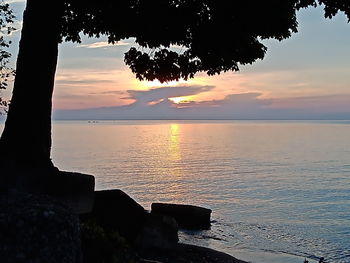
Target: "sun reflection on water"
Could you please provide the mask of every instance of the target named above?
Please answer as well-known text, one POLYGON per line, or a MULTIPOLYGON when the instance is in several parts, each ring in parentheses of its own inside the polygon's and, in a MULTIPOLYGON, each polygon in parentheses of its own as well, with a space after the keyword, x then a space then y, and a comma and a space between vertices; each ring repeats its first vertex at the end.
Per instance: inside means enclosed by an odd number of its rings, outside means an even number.
POLYGON ((183 159, 181 145, 181 125, 176 123, 169 124, 167 152, 166 163, 165 165, 166 169, 166 177, 162 180, 166 180, 168 185, 164 198, 168 200, 168 202, 182 202, 183 198, 188 194, 186 185, 184 181, 184 174, 183 159))
POLYGON ((181 154, 179 142, 179 124, 170 124, 169 141, 168 149, 169 153, 169 160, 173 162, 177 162, 181 160, 181 154))

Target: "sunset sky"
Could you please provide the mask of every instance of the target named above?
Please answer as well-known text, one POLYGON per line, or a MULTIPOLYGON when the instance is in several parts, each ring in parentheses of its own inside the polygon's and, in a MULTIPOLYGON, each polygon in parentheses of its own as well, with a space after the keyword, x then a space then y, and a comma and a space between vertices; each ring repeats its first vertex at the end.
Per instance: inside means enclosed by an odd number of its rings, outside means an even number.
MULTIPOLYGON (((173 82, 162 85, 157 82, 139 82, 124 64, 123 55, 133 44, 133 40, 126 40, 114 45, 108 45, 105 38, 97 39, 84 38, 83 44, 66 43, 60 44, 59 59, 54 97, 54 115, 58 118, 113 118, 176 118, 239 118, 288 119, 293 118, 350 119, 350 25, 343 14, 339 14, 331 20, 324 19, 322 9, 318 8, 299 11, 299 32, 283 42, 269 40, 264 42, 269 49, 264 60, 248 66, 241 67, 241 71, 237 73, 231 72, 212 77, 200 74, 190 81, 173 82)), ((25 1, 13 0, 12 5, 18 18, 21 19, 25 1)), ((11 36, 14 43, 12 47, 14 63, 18 46, 20 31, 11 36)), ((10 89, 3 94, 9 96, 10 89)), ((223 38, 216 41, 225 41, 223 38)))

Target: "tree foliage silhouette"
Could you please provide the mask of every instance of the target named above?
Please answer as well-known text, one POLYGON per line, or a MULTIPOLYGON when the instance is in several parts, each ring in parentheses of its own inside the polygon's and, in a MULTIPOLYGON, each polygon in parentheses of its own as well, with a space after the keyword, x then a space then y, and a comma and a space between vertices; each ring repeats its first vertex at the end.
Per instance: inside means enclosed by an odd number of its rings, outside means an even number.
MULTIPOLYGON (((12 25, 13 21, 14 21, 14 17, 13 13, 8 4, 4 3, 5 2, 0 2, 0 90, 6 89, 8 85, 9 78, 15 73, 8 65, 11 54, 7 49, 11 43, 11 41, 6 41, 5 36, 10 34, 15 29, 12 25)), ((8 105, 8 101, 0 97, 0 114, 5 111, 8 105)))
POLYGON ((205 72, 209 75, 219 74, 226 71, 237 71, 240 65, 248 64, 264 58, 266 49, 261 40, 270 38, 281 40, 288 38, 297 30, 296 12, 301 8, 324 4, 325 16, 331 18, 339 11, 343 11, 350 19, 350 4, 348 0, 284 0, 244 1, 188 0, 122 0, 118 1, 106 0, 52 0, 49 5, 46 0, 27 0, 25 11, 12 100, 3 134, 0 141, 1 152, 5 153, 5 166, 11 169, 15 167, 42 169, 49 169, 53 167, 50 157, 51 139, 51 104, 58 53, 58 44, 63 41, 80 42, 81 33, 93 37, 107 36, 110 43, 115 43, 123 39, 134 38, 138 46, 130 49, 125 55, 125 62, 140 80, 152 80, 157 79, 162 82, 174 80, 191 78, 198 72, 205 72), (43 30, 44 26, 50 30, 43 30), (29 115, 29 108, 33 115, 29 115))

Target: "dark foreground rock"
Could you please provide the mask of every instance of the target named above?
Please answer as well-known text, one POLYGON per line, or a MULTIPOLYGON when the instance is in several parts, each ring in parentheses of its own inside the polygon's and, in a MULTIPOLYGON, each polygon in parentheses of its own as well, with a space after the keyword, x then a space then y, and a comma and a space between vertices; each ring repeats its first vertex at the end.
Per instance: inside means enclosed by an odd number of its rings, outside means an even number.
POLYGON ((125 239, 120 236, 118 232, 114 231, 106 231, 94 221, 90 220, 90 221, 81 224, 81 239, 82 255, 83 261, 80 263, 123 263, 123 262, 127 263, 138 262, 137 252, 125 239))
POLYGON ((210 229, 210 216, 212 211, 209 209, 201 207, 189 205, 176 204, 158 203, 152 203, 151 208, 151 212, 154 214, 160 214, 170 216, 176 219, 177 223, 178 223, 179 227, 187 229, 210 229))
POLYGON ((85 222, 89 220, 93 220, 104 229, 107 231, 116 231, 130 242, 133 243, 136 239, 144 225, 146 220, 146 213, 143 207, 140 205, 124 192, 120 190, 105 190, 103 191, 95 191, 95 199, 92 211, 87 214, 81 215, 82 222, 85 222))
POLYGON ((144 248, 153 247, 170 247, 174 245, 178 242, 178 227, 176 221, 171 217, 160 215, 156 215, 146 212, 144 208, 135 201, 129 196, 121 190, 116 189, 114 190, 95 191, 95 199, 92 211, 90 213, 81 215, 80 218, 83 224, 94 222, 105 231, 108 233, 117 233, 133 245, 144 248))
POLYGON ((172 248, 156 249, 148 249, 140 252, 141 259, 140 262, 147 263, 157 262, 166 263, 248 263, 237 259, 225 253, 210 249, 202 247, 180 243, 176 246, 172 248))
POLYGON ((137 247, 145 249, 154 248, 170 248, 176 246, 178 240, 178 226, 176 220, 172 217, 161 215, 147 214, 146 220, 145 224, 140 233, 137 239, 136 243, 137 247))
POLYGON ((72 213, 71 209, 54 199, 44 195, 37 195, 14 191, 9 192, 0 192, 0 231, 1 235, 0 242, 0 263, 26 263, 30 262, 41 263, 80 263, 81 259, 81 253, 78 217, 72 213))
POLYGON ((94 199, 94 193, 95 181, 94 176, 91 175, 72 172, 61 171, 56 168, 49 169, 32 169, 16 170, 4 172, 5 176, 5 185, 1 184, 0 187, 0 191, 6 191, 9 189, 15 189, 19 191, 35 194, 44 194, 50 196, 64 203, 72 209, 74 213, 78 214, 90 212, 91 211, 94 199), (1 189, 3 185, 5 187, 1 189))
MULTIPOLYGON (((71 208, 52 196, 24 192, 16 190, 0 191, 0 263, 90 263, 111 262, 143 262, 206 263, 246 263, 226 254, 206 248, 183 244, 178 244, 177 224, 174 218, 165 215, 146 213, 144 209, 126 194, 120 190, 100 191, 95 193, 96 200, 93 211, 87 215, 81 215, 81 222, 71 208), (78 230, 81 225, 81 232, 78 230)), ((191 208, 192 213, 201 209, 192 210, 193 206, 186 206, 191 208)))

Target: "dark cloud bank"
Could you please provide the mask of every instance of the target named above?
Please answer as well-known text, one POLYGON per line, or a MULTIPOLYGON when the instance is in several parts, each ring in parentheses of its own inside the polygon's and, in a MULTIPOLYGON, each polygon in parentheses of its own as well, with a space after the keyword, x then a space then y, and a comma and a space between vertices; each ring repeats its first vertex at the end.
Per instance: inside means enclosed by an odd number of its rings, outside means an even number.
POLYGON ((94 119, 105 120, 148 119, 176 119, 180 120, 193 119, 350 119, 350 95, 339 95, 312 97, 306 97, 279 99, 264 99, 260 98, 261 94, 255 93, 232 94, 227 96, 221 100, 216 100, 201 102, 191 102, 183 103, 179 106, 167 98, 186 96, 191 96, 212 90, 215 86, 177 86, 175 87, 168 87, 154 88, 147 91, 133 90, 127 90, 127 96, 123 99, 131 99, 135 101, 127 106, 106 107, 75 110, 60 110, 54 111, 54 119, 61 120, 85 120, 94 119))

